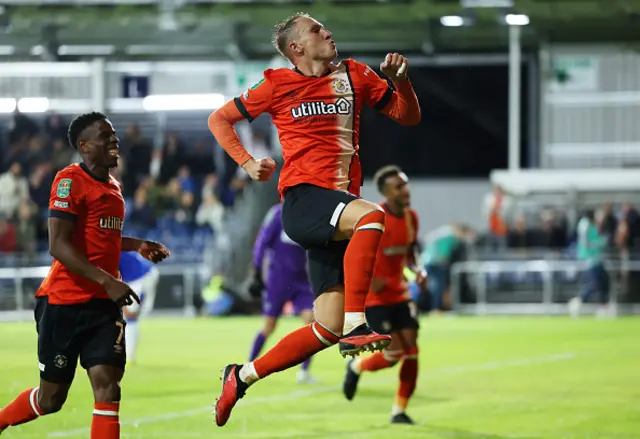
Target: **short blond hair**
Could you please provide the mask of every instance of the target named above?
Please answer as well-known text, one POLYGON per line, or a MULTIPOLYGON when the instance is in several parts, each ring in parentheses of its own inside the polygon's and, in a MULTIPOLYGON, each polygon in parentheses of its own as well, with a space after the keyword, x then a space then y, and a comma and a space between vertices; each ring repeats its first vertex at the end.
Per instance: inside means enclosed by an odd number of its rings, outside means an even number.
POLYGON ((311 18, 310 14, 299 12, 283 20, 275 25, 271 42, 281 55, 289 59, 290 59, 288 52, 288 45, 291 39, 291 33, 296 22, 300 18, 311 18))

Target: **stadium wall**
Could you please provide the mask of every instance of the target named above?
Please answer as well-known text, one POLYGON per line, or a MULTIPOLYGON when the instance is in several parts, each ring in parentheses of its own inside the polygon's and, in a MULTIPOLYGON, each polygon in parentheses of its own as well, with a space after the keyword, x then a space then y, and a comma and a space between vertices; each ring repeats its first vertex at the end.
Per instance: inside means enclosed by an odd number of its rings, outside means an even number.
POLYGON ((637 122, 640 117, 640 55, 631 49, 615 45, 550 45, 540 51, 541 85, 540 89, 541 127, 541 162, 543 167, 557 169, 603 167, 615 168, 632 166, 640 163, 640 126, 637 122))
MULTIPOLYGON (((488 179, 453 180, 433 179, 416 179, 411 181, 412 203, 413 207, 418 213, 420 220, 420 236, 424 237, 426 233, 442 225, 456 222, 465 223, 477 229, 483 230, 486 226, 481 213, 483 196, 491 191, 491 185, 488 179)), ((362 189, 362 197, 371 201, 380 201, 381 197, 372 183, 367 180, 362 189)))

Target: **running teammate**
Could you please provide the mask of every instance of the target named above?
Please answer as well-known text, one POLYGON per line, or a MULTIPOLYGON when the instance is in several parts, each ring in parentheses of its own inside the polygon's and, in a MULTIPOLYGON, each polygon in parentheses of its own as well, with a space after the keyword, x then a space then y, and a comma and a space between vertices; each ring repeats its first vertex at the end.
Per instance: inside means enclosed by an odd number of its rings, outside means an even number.
POLYGON ((407 176, 396 166, 388 166, 380 169, 374 176, 375 185, 386 200, 382 204, 387 214, 385 230, 378 252, 373 281, 366 303, 366 318, 371 327, 378 332, 391 334, 392 342, 383 352, 377 352, 366 357, 348 360, 343 392, 347 400, 353 400, 361 373, 367 371, 371 372, 391 367, 401 362, 399 386, 392 409, 391 423, 414 423, 406 414, 407 402, 415 390, 418 373, 418 348, 417 343, 419 323, 417 317, 417 308, 411 300, 407 282, 403 273, 407 265, 416 275, 416 282, 425 288, 426 276, 424 270, 418 267, 416 249, 418 229, 418 217, 416 212, 410 208, 410 193, 407 176))
POLYGON ((271 374, 297 365, 316 353, 339 342, 341 355, 355 355, 364 350, 381 350, 390 343, 390 337, 373 332, 366 324, 364 314, 365 299, 370 287, 378 246, 384 229, 385 213, 380 207, 359 197, 362 178, 358 149, 360 114, 365 104, 374 107, 401 124, 414 125, 420 122, 420 106, 407 75, 408 61, 398 53, 388 54, 379 67, 394 84, 394 88, 366 65, 350 59, 334 64, 337 53, 331 34, 322 24, 305 14, 296 14, 276 26, 273 41, 280 53, 291 61, 295 68, 266 70, 261 81, 211 115, 209 119, 210 129, 224 149, 255 181, 269 180, 276 163, 270 158, 254 158, 243 147, 233 127, 236 122, 245 119, 251 121, 262 113, 269 113, 278 130, 284 159, 278 187, 283 203, 282 221, 286 234, 308 251, 309 275, 315 299, 315 322, 289 334, 263 356, 244 365, 231 364, 225 367, 222 393, 216 404, 215 415, 217 426, 225 425, 237 401, 251 384, 271 374))
POLYGON ((127 283, 133 291, 136 291, 140 299, 140 305, 136 302, 123 308, 123 312, 127 327, 125 336, 127 360, 135 363, 140 335, 139 318, 148 315, 153 308, 155 300, 157 286, 159 279, 159 273, 157 268, 149 261, 136 252, 122 252, 119 266, 119 270, 123 281, 127 283))
POLYGON ((8 427, 25 423, 44 415, 58 412, 65 402, 79 361, 87 371, 95 400, 90 439, 116 439, 120 437, 119 411, 120 387, 126 361, 124 337, 125 327, 121 307, 140 300, 135 292, 125 283, 118 279, 118 268, 121 251, 136 251, 155 263, 169 256, 168 250, 161 244, 122 236, 125 206, 120 183, 108 172, 118 164, 119 141, 111 123, 104 114, 94 112, 78 116, 71 123, 68 131, 69 143, 82 154, 82 164, 73 164, 58 172, 52 186, 49 204, 49 243, 54 262, 36 294, 35 316, 38 335, 39 386, 25 390, 0 411, 0 432, 8 427))
MULTIPOLYGON (((280 203, 271 208, 266 216, 255 243, 253 255, 254 273, 254 279, 249 290, 255 295, 261 294, 266 287, 266 292, 262 300, 262 311, 264 318, 264 327, 255 337, 250 355, 249 361, 253 361, 259 354, 268 337, 272 334, 287 302, 292 302, 295 314, 300 316, 306 324, 311 324, 313 320, 313 296, 308 278, 306 251, 287 236, 283 229, 281 220, 282 208, 280 203), (266 280, 266 286, 261 272, 266 268, 267 273, 266 280), (267 259, 268 268, 264 266, 267 259)), ((313 382, 309 370, 310 358, 302 363, 298 376, 298 382, 303 383, 313 382)))

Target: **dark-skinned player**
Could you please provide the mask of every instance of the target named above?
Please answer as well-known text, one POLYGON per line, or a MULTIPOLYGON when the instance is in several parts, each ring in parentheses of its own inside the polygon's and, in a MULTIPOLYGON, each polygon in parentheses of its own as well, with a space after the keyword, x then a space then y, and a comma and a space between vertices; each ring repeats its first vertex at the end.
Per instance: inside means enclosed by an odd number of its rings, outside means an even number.
POLYGON ((171 254, 162 244, 122 236, 125 208, 121 185, 109 171, 118 165, 119 140, 109 119, 103 113, 93 112, 80 115, 71 122, 68 132, 69 143, 82 155, 82 163, 73 164, 58 172, 51 188, 49 206, 49 248, 54 262, 36 294, 35 317, 38 335, 39 386, 25 390, 0 411, 0 433, 8 427, 23 424, 60 410, 65 403, 78 363, 86 370, 93 390, 94 404, 90 439, 120 439, 119 406, 121 398, 120 384, 126 365, 125 330, 122 307, 140 301, 135 292, 120 279, 118 267, 121 251, 136 251, 153 262, 160 262, 171 254))

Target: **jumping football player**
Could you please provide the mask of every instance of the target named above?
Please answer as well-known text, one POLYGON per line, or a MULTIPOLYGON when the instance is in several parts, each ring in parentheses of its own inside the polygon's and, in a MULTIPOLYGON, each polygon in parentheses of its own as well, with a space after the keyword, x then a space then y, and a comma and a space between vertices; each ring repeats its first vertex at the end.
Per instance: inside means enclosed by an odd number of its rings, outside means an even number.
POLYGON ((366 357, 348 360, 343 392, 347 400, 353 400, 361 373, 367 371, 371 372, 391 367, 401 361, 399 385, 393 406, 391 422, 413 424, 406 412, 408 401, 415 389, 418 375, 418 349, 417 342, 419 325, 416 306, 411 300, 407 282, 404 276, 405 267, 409 267, 416 275, 416 282, 425 288, 426 278, 424 270, 418 267, 417 245, 418 221, 417 213, 410 207, 410 193, 407 176, 396 166, 387 166, 378 170, 374 177, 374 182, 379 192, 386 198, 382 205, 387 214, 385 229, 379 249, 371 289, 366 300, 366 317, 369 324, 375 331, 391 334, 392 343, 382 352, 377 352, 366 357))
MULTIPOLYGON (((275 329, 278 320, 286 303, 290 301, 293 305, 294 313, 300 316, 306 324, 311 324, 313 320, 313 297, 308 277, 306 251, 287 236, 282 227, 282 204, 277 204, 270 209, 264 220, 255 242, 253 255, 254 273, 254 278, 249 289, 254 296, 260 295, 266 287, 266 292, 263 296, 262 303, 262 311, 264 318, 264 327, 255 337, 250 355, 249 361, 253 361, 260 353, 265 342, 275 329), (262 274, 266 258, 268 262, 267 275, 265 280, 262 274)), ((314 382, 309 373, 310 358, 302 363, 298 376, 298 382, 303 383, 314 382)))
POLYGON ((149 314, 153 308, 155 300, 157 286, 159 279, 159 274, 158 270, 153 263, 144 258, 138 252, 122 252, 119 266, 119 270, 123 281, 127 283, 133 291, 136 291, 140 299, 140 305, 136 301, 130 305, 123 308, 123 312, 127 327, 125 334, 127 361, 136 362, 137 351, 139 344, 140 333, 139 318, 149 314))
POLYGON ((116 439, 120 437, 119 406, 121 395, 120 383, 124 373, 126 359, 122 307, 140 299, 126 283, 118 279, 118 268, 121 251, 136 251, 154 263, 169 257, 169 251, 161 244, 122 236, 125 206, 120 183, 109 172, 118 165, 119 141, 111 123, 104 114, 94 112, 78 116, 71 122, 68 132, 69 143, 82 154, 82 163, 71 165, 58 172, 52 186, 49 205, 49 246, 54 262, 36 294, 35 316, 38 335, 39 386, 25 390, 0 411, 0 432, 8 427, 29 422, 41 416, 59 411, 65 402, 79 361, 87 371, 95 400, 90 439, 116 439))
POLYGON ((283 201, 282 221, 286 234, 308 251, 309 275, 315 299, 315 322, 289 334, 263 356, 244 365, 230 364, 223 369, 224 385, 215 410, 216 424, 221 426, 226 423, 234 406, 251 384, 271 374, 297 365, 318 352, 339 342, 340 354, 353 356, 364 350, 382 350, 390 343, 391 337, 373 332, 365 323, 364 304, 370 287, 378 246, 384 229, 385 215, 380 206, 359 198, 362 175, 358 149, 360 114, 364 104, 374 107, 403 125, 416 125, 421 119, 419 103, 407 75, 409 62, 398 53, 388 54, 379 67, 394 84, 394 88, 366 65, 350 59, 334 64, 337 51, 330 32, 320 23, 306 14, 296 14, 276 26, 273 41, 279 52, 296 67, 292 69, 265 70, 262 80, 209 116, 209 128, 225 150, 255 181, 269 180, 276 163, 270 158, 255 159, 243 147, 233 127, 235 123, 245 119, 251 121, 262 113, 270 113, 279 134, 284 160, 279 182, 279 193, 283 201))

